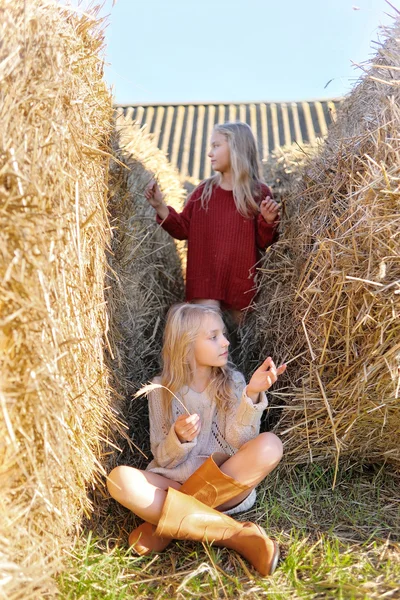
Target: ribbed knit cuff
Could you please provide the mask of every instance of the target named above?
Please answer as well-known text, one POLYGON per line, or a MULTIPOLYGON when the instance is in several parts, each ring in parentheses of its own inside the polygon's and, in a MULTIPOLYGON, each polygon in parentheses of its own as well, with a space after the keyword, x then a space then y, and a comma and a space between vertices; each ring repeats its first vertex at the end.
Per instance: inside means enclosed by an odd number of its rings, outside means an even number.
POLYGON ((265 392, 261 392, 258 403, 254 404, 251 398, 247 394, 247 385, 243 391, 241 401, 238 408, 237 415, 237 419, 240 424, 246 426, 259 424, 263 411, 267 408, 268 404, 268 400, 265 392))
POLYGON ((169 467, 170 466, 175 466, 183 461, 192 449, 196 446, 197 442, 197 437, 191 442, 180 442, 180 441, 175 431, 174 425, 172 425, 167 436, 164 441, 163 446, 163 464, 167 463, 169 467), (169 457, 170 463, 168 460, 169 457))
POLYGON ((261 213, 259 213, 258 218, 258 224, 259 232, 266 231, 271 231, 276 230, 280 223, 280 218, 275 219, 275 221, 271 223, 268 223, 263 217, 261 213))

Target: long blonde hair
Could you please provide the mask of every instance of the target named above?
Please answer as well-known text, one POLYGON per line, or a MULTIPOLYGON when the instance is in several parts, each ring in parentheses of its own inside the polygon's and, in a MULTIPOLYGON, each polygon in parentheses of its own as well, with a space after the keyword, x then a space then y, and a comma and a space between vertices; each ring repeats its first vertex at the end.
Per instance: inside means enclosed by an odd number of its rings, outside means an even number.
MULTIPOLYGON (((260 198, 261 190, 261 182, 260 167, 255 139, 251 129, 247 123, 241 122, 227 122, 227 123, 215 125, 214 131, 219 133, 225 136, 229 146, 231 163, 233 186, 233 194, 236 207, 239 213, 249 219, 260 211, 256 199, 260 198)), ((204 186, 201 197, 201 206, 206 209, 214 187, 220 185, 221 179, 221 174, 217 173, 204 182, 204 186)))
MULTIPOLYGON (((169 310, 164 335, 164 341, 162 353, 163 367, 161 375, 161 384, 169 390, 162 388, 161 391, 164 408, 167 414, 171 415, 171 406, 172 396, 170 392, 175 394, 190 384, 194 373, 193 368, 194 358, 193 349, 194 343, 199 334, 204 318, 208 315, 217 315, 221 317, 220 311, 215 307, 197 304, 176 304, 169 310)), ((217 406, 222 408, 233 398, 233 370, 227 365, 223 367, 212 367, 210 383, 207 389, 211 398, 215 399, 217 406)))

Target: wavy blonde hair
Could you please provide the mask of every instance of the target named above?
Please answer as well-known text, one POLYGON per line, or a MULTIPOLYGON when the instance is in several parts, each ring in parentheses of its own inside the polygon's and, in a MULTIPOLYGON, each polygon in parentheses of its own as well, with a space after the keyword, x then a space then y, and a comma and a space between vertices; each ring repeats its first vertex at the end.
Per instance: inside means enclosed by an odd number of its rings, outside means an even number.
MULTIPOLYGON (((229 145, 233 185, 233 194, 236 207, 239 213, 248 218, 255 216, 259 211, 259 207, 257 201, 261 195, 261 185, 262 181, 260 171, 260 166, 255 138, 249 125, 243 122, 229 122, 222 124, 217 124, 214 128, 214 132, 217 132, 225 136, 229 145)), ((204 186, 200 200, 203 208, 207 208, 214 187, 220 185, 221 181, 221 174, 217 173, 204 181, 204 186)))
MULTIPOLYGON (((193 346, 206 316, 211 315, 217 315, 222 319, 219 309, 215 307, 197 304, 176 304, 169 310, 164 334, 164 341, 162 353, 163 367, 161 375, 161 384, 169 390, 162 388, 161 393, 165 411, 171 417, 171 406, 172 396, 170 392, 175 394, 191 383, 194 373, 194 359, 193 346)), ((212 367, 210 383, 207 388, 210 397, 215 399, 217 406, 224 408, 233 397, 233 369, 227 365, 223 367, 212 367)))

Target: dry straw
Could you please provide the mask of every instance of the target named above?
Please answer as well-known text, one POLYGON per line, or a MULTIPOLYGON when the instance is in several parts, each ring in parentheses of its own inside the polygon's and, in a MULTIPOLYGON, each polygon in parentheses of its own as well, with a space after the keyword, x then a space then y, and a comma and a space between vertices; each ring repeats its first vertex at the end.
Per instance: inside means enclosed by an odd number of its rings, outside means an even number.
MULTIPOLYGON (((321 143, 321 139, 317 138, 313 144, 294 144, 277 148, 267 158, 262 161, 262 176, 272 191, 274 199, 280 204, 281 220, 284 226, 284 231, 279 243, 267 249, 267 258, 263 258, 257 266, 257 287, 261 289, 261 298, 267 298, 269 293, 276 293, 274 284, 270 287, 275 274, 278 279, 277 283, 279 291, 286 283, 286 278, 292 276, 292 255, 288 252, 291 242, 285 243, 291 237, 290 228, 292 221, 288 213, 291 209, 294 186, 300 182, 304 166, 311 157, 315 156, 321 143), (279 260, 270 273, 271 256, 272 262, 276 261, 277 251, 279 251, 279 260)), ((247 378, 251 376, 254 371, 265 358, 269 355, 282 358, 289 364, 295 359, 294 355, 289 356, 280 352, 276 346, 276 338, 281 335, 291 336, 291 331, 285 329, 286 323, 282 323, 282 311, 273 315, 277 322, 265 332, 265 326, 268 322, 267 313, 269 309, 263 300, 261 308, 255 312, 251 311, 247 313, 245 322, 241 329, 241 341, 237 365, 247 378), (257 330, 261 322, 261 331, 257 330)), ((268 414, 268 426, 276 422, 277 411, 268 414)), ((287 381, 287 375, 283 375, 279 381, 287 381)))
POLYGON ((92 509, 86 491, 101 477, 103 444, 108 438, 112 416, 107 372, 103 360, 103 337, 107 326, 104 300, 105 248, 110 236, 106 207, 106 190, 112 110, 111 99, 102 79, 102 62, 98 55, 103 45, 101 26, 94 16, 78 15, 52 2, 1 0, 0 97, 0 300, 1 310, 0 325, 1 369, 0 394, 0 594, 8 599, 49 597, 56 590, 51 578, 82 517, 92 509))
POLYGON ((301 178, 301 169, 310 158, 316 154, 319 146, 319 140, 317 137, 314 144, 304 144, 300 145, 296 143, 291 145, 278 147, 262 162, 262 169, 264 178, 268 185, 271 189, 276 200, 284 205, 287 197, 290 195, 294 185, 301 178))
POLYGON ((261 291, 256 313, 256 332, 262 355, 272 352, 278 361, 292 359, 285 386, 275 393, 275 405, 286 405, 275 430, 283 437, 287 461, 294 463, 328 459, 337 465, 340 457, 369 461, 386 460, 400 466, 399 358, 400 354, 400 82, 400 22, 398 18, 363 77, 344 103, 321 151, 296 173, 292 191, 286 201, 282 239, 268 252, 262 268, 261 291))
MULTIPOLYGON (((110 320, 110 341, 113 357, 109 358, 115 379, 115 386, 126 400, 122 408, 124 417, 128 422, 134 444, 146 453, 148 449, 147 402, 141 398, 133 401, 132 396, 137 390, 159 371, 159 365, 165 317, 170 305, 183 299, 183 287, 182 266, 178 249, 173 239, 156 223, 154 210, 144 196, 145 187, 155 176, 168 202, 178 210, 182 210, 185 191, 180 184, 178 172, 169 164, 166 155, 156 147, 150 135, 119 113, 116 120, 116 131, 113 145, 115 159, 111 166, 109 187, 110 191, 109 207, 113 230, 112 251, 109 256, 109 267, 107 297, 110 320)), ((115 459, 126 464, 137 464, 140 457, 135 449, 131 456, 127 447, 125 452, 115 459)))

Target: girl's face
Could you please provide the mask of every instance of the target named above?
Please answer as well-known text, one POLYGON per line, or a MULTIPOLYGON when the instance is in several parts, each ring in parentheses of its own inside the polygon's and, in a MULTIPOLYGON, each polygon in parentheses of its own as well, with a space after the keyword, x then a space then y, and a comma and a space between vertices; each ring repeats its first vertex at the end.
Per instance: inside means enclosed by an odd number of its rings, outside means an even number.
POLYGON ((229 172, 231 168, 230 151, 229 145, 225 135, 218 132, 214 131, 211 137, 211 148, 208 154, 211 160, 212 168, 216 171, 223 173, 229 172))
POLYGON ((194 358, 197 367, 221 367, 226 365, 228 360, 228 351, 229 343, 225 335, 225 327, 221 318, 217 315, 210 314, 205 316, 199 333, 194 343, 194 358))

